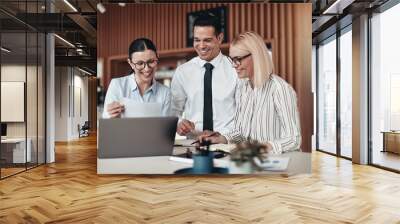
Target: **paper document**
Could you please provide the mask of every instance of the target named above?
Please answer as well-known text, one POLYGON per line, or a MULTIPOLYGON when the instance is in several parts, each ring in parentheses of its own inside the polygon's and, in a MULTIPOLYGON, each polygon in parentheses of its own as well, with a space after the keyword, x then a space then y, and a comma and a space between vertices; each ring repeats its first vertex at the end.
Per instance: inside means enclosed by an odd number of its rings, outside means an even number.
POLYGON ((124 113, 122 113, 121 117, 125 118, 138 117, 161 117, 162 115, 161 104, 159 103, 145 103, 137 102, 133 100, 127 98, 123 98, 121 101, 122 104, 124 104, 125 109, 124 113))
POLYGON ((214 151, 219 150, 230 153, 232 150, 236 148, 236 145, 234 144, 212 144, 214 145, 210 145, 210 151, 214 151))
POLYGON ((290 158, 288 157, 283 157, 269 156, 269 157, 262 162, 262 164, 257 158, 255 161, 257 164, 258 165, 264 169, 262 170, 273 171, 283 171, 287 169, 289 162, 290 158))

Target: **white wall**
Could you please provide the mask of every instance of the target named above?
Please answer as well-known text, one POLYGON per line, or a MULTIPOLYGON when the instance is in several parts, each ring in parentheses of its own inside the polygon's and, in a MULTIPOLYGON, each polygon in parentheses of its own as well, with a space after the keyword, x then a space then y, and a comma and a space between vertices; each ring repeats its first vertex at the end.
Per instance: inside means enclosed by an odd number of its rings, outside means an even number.
MULTIPOLYGON (((14 82, 14 81, 27 83, 25 77, 26 79, 26 71, 29 74, 36 73, 36 67, 32 66, 28 66, 17 64, 6 64, 1 66, 1 81, 6 81, 14 82)), ((25 137, 25 130, 26 122, 7 122, 7 137, 25 137)), ((29 124, 28 125, 28 129, 33 127, 36 130, 36 114, 30 113, 29 109, 27 116, 29 124), (31 124, 34 120, 35 124, 31 124)), ((27 96, 29 97, 26 99, 28 104, 33 101, 32 98, 36 98, 36 89, 28 89, 27 96), (32 92, 30 91, 28 90, 32 90, 32 92)), ((29 84, 31 85, 33 81, 29 79, 29 84)), ((6 110, 9 108, 1 108, 1 110, 6 110)), ((30 105, 36 108, 36 105, 30 105)), ((28 138, 30 133, 28 130, 28 138)), ((36 86, 36 80, 34 84, 36 86)))
POLYGON ((55 136, 55 141, 67 141, 79 138, 78 137, 78 124, 83 125, 88 119, 88 78, 81 72, 75 68, 69 67, 56 67, 56 75, 55 108, 56 131, 55 136))

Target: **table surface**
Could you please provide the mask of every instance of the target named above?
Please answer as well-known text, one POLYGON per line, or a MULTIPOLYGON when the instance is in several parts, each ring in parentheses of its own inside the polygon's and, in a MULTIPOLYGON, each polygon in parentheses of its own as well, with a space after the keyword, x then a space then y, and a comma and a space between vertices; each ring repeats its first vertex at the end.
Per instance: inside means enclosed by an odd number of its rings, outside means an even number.
POLYGON ((400 131, 381 131, 381 133, 385 133, 394 134, 400 134, 400 131))
MULTIPOLYGON (((124 158, 117 158, 101 159, 97 158, 97 173, 100 174, 173 174, 175 170, 192 167, 192 164, 188 163, 173 161, 170 160, 170 156, 157 156, 155 157, 146 157, 124 158)), ((291 175, 303 173, 311 173, 311 153, 308 153, 296 151, 297 152, 290 152, 279 155, 272 155, 276 157, 290 157, 289 164, 286 170, 282 171, 265 171, 254 173, 255 174, 282 174, 291 175)), ((214 163, 217 166, 227 167, 230 158, 226 157, 222 159, 214 159, 214 163)), ((187 149, 180 147, 174 147, 174 154, 178 154, 187 149)))

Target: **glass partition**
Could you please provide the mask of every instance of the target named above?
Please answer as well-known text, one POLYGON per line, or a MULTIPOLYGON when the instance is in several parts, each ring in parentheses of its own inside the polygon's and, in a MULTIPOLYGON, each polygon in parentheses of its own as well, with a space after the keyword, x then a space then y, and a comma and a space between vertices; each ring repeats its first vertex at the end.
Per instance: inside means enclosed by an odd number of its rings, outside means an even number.
MULTIPOLYGON (((21 172, 45 162, 45 61, 46 57, 45 46, 45 34, 22 22, 11 14, 0 11, 0 37, 1 55, 0 59, 1 103, 0 107, 1 131, 2 137, 0 147, 0 178, 4 178, 11 175, 21 172)), ((0 7, 11 8, 16 9, 19 16, 25 12, 32 13, 39 13, 43 12, 44 1, 19 1, 18 3, 7 1, 0 1, 0 7)))
POLYGON ((27 95, 26 101, 27 121, 27 151, 31 153, 28 154, 30 157, 27 164, 27 168, 33 167, 37 165, 37 161, 38 153, 37 154, 38 146, 37 136, 38 120, 38 99, 38 65, 37 67, 38 59, 38 51, 37 47, 38 43, 38 36, 36 32, 28 32, 27 35, 27 50, 28 54, 27 69, 27 79, 26 83, 27 95))
POLYGON ((26 91, 27 87, 26 82, 27 68, 26 63, 27 59, 26 36, 26 32, 14 32, 4 33, 1 34, 1 44, 2 48, 1 65, 1 123, 6 126, 6 133, 2 134, 1 147, 1 156, 2 166, 1 175, 4 177, 26 170, 26 161, 30 162, 31 151, 27 151, 26 128, 26 91))

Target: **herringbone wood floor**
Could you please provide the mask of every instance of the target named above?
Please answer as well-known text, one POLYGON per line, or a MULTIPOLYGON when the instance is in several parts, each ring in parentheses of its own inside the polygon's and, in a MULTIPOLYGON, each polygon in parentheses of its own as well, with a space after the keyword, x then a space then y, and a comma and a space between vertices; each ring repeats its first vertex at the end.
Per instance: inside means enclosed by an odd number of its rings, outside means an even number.
POLYGON ((340 159, 318 152, 313 153, 313 173, 291 177, 273 176, 224 176, 214 177, 138 176, 120 175, 100 176, 96 175, 96 144, 94 136, 66 144, 56 144, 56 163, 40 167, 7 179, 0 181, 0 223, 173 223, 356 223, 400 223, 400 175, 368 166, 352 165, 350 161, 340 159))

